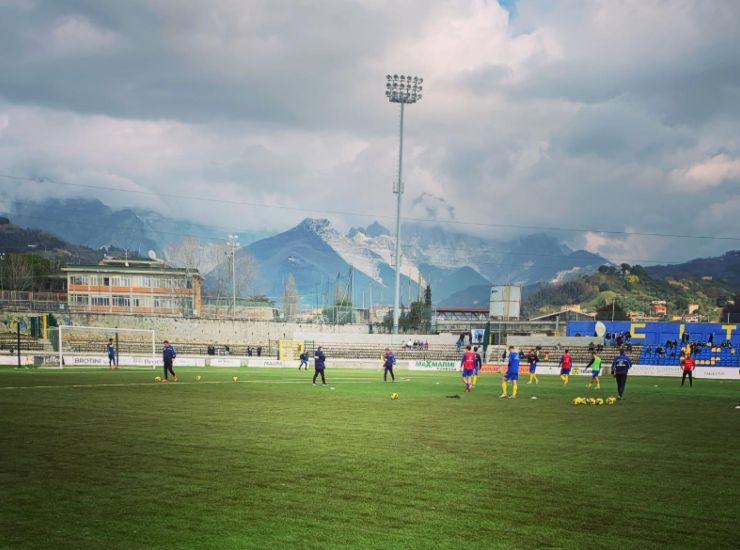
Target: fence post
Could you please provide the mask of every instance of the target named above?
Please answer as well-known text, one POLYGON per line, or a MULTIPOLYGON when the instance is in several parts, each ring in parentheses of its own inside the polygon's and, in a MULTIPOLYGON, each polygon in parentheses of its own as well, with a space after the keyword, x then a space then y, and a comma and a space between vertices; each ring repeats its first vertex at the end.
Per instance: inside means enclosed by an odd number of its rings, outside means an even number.
POLYGON ((21 351, 20 347, 21 343, 20 330, 20 319, 18 319, 17 324, 17 365, 19 369, 21 366, 21 351))

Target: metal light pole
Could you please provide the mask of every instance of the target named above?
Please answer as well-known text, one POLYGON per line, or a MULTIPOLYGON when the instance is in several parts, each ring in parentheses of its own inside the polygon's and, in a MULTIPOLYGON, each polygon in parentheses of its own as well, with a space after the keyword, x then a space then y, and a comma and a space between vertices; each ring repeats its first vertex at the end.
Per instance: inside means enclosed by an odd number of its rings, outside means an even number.
POLYGON ((231 254, 232 266, 232 320, 235 319, 236 295, 236 288, 235 265, 235 255, 237 248, 241 245, 238 241, 238 236, 230 233, 227 243, 231 250, 230 253, 231 254))
POLYGON ((400 122, 398 172, 397 182, 394 186, 394 192, 397 196, 396 238, 395 249, 395 289, 393 323, 393 334, 399 334, 400 305, 400 240, 402 205, 402 196, 404 188, 402 177, 403 155, 404 113, 406 104, 412 104, 422 99, 422 78, 403 75, 387 75, 386 96, 390 102, 400 104, 400 122))

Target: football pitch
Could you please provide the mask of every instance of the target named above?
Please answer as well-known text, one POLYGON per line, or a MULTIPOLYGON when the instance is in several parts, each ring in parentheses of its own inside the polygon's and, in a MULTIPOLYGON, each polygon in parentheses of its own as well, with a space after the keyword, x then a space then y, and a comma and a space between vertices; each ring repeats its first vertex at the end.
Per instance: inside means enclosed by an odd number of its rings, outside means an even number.
POLYGON ((520 384, 520 398, 502 400, 499 375, 483 374, 472 394, 465 394, 457 373, 400 372, 396 384, 383 384, 381 371, 333 369, 327 368, 327 387, 311 385, 311 373, 289 369, 176 368, 179 383, 153 383, 160 370, 0 370, 0 547, 55 548, 589 548, 738 548, 740 507, 740 382, 702 380, 681 389, 679 379, 631 377, 623 402, 613 406, 571 406, 574 396, 615 396, 614 380, 605 376, 602 391, 586 390, 587 378, 575 377, 566 389, 555 376, 542 376, 539 386, 520 384))

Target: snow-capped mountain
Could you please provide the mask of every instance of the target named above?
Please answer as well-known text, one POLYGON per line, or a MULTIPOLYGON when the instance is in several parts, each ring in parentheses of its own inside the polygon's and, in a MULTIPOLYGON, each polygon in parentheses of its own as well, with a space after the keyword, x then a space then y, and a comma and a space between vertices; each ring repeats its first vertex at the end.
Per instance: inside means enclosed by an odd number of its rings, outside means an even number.
MULTIPOLYGON (((522 237, 516 240, 501 242, 449 231, 441 226, 407 225, 402 230, 402 301, 418 296, 418 282, 431 284, 435 303, 443 303, 452 295, 466 296, 465 290, 472 287, 485 288, 492 283, 517 283, 525 285, 546 281, 566 280, 579 274, 590 273, 608 261, 598 256, 584 251, 574 251, 550 236, 539 234, 522 237)), ((390 303, 393 297, 394 277, 394 239, 388 230, 376 222, 365 228, 353 228, 345 235, 335 229, 327 219, 308 219, 288 231, 251 244, 245 249, 255 257, 262 273, 259 283, 262 291, 273 297, 282 296, 282 283, 290 272, 295 276, 299 292, 306 303, 321 303, 336 282, 338 274, 344 281, 352 267, 354 304, 369 303, 371 293, 374 303, 390 303)))

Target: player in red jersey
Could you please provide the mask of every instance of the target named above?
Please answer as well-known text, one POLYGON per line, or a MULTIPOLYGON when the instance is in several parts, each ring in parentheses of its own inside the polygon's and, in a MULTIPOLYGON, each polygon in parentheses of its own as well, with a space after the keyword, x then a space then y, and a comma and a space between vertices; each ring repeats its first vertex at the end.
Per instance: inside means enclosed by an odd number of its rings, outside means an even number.
POLYGON ((560 359, 561 372, 560 375, 561 380, 563 380, 564 385, 567 385, 569 381, 569 378, 572 366, 572 357, 570 354, 568 349, 566 349, 564 355, 560 359))
POLYGON ((682 372, 682 379, 681 386, 684 386, 685 379, 688 376, 690 383, 690 387, 693 387, 693 372, 695 368, 695 361, 691 355, 687 354, 681 361, 682 372))
POLYGON ((462 378, 466 385, 465 392, 470 392, 472 389, 472 377, 474 373, 476 358, 476 353, 472 351, 471 345, 467 345, 466 351, 463 355, 461 360, 462 378))

